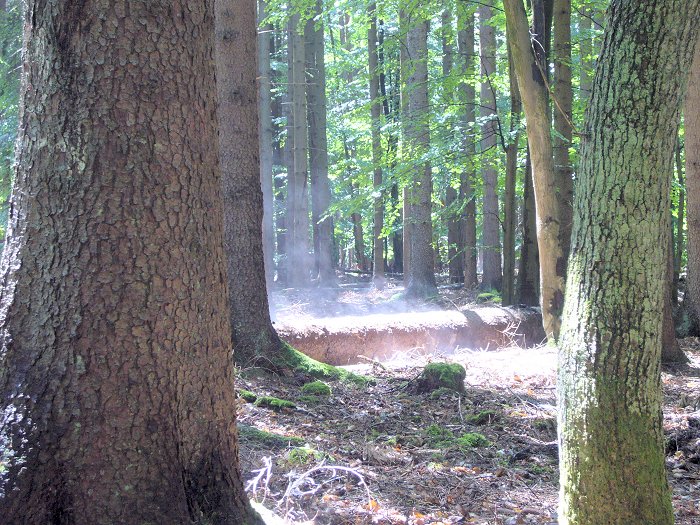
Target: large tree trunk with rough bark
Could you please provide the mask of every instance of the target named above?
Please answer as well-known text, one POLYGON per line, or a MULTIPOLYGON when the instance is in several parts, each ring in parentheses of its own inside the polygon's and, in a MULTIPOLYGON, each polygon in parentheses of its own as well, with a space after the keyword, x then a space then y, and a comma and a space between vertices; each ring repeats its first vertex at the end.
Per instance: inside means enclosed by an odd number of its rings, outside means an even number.
POLYGON ((481 285, 484 290, 501 289, 502 281, 501 246, 500 234, 501 230, 498 196, 498 172, 495 159, 491 158, 496 154, 498 129, 495 87, 496 59, 496 39, 495 28, 492 24, 493 7, 483 4, 479 8, 479 23, 481 72, 480 103, 480 116, 482 120, 481 157, 483 187, 482 210, 482 264, 483 268, 481 285))
MULTIPOLYGON (((257 522, 246 499, 238 466, 231 348, 222 229, 223 225, 216 120, 213 2, 86 1, 82 2, 27 2, 25 63, 16 176, 7 244, 2 260, 0 383, 3 416, 0 429, 4 468, 0 484, 0 514, 4 523, 27 524, 201 523, 234 524, 257 522)), ((247 59, 255 63, 252 46, 247 59)))
MULTIPOLYGON (((476 121, 475 98, 475 88, 471 79, 460 83, 459 93, 460 101, 464 106, 463 118, 464 136, 463 145, 465 156, 465 167, 460 180, 460 198, 462 202, 466 202, 463 215, 463 237, 464 284, 465 288, 475 288, 478 284, 477 259, 476 202, 474 195, 476 145, 473 126, 476 121)), ((474 39, 475 34, 474 14, 469 7, 461 3, 457 6, 458 24, 458 48, 460 64, 463 76, 468 79, 473 76, 476 62, 475 58, 474 39)))
MULTIPOLYGON (((560 326, 560 318, 564 297, 564 278, 566 263, 561 243, 560 230, 560 208, 558 196, 558 187, 553 160, 550 122, 545 81, 542 75, 545 66, 539 63, 533 51, 526 14, 522 0, 504 0, 507 25, 508 38, 513 56, 519 89, 521 94, 527 122, 527 132, 533 171, 533 183, 537 215, 537 233, 540 262, 540 297, 545 331, 549 338, 557 339, 560 326)), ((539 48, 543 44, 536 44, 539 48)))
POLYGON ((687 252, 688 267, 687 272, 687 291, 684 301, 684 306, 687 310, 692 324, 691 333, 696 334, 700 332, 700 45, 697 45, 690 73, 685 104, 685 152, 687 200, 687 225, 688 229, 687 252))
POLYGON ((258 92, 255 62, 250 56, 255 54, 257 33, 254 0, 217 0, 216 34, 217 82, 219 102, 219 136, 224 210, 225 250, 228 261, 228 277, 231 326, 233 330, 234 356, 236 363, 246 365, 277 362, 274 355, 284 347, 271 324, 264 266, 262 225, 263 221, 263 197, 260 181, 260 164, 258 152, 258 92))
POLYGON ((411 221, 410 250, 411 258, 407 276, 406 289, 407 296, 422 299, 436 295, 437 291, 434 270, 434 252, 432 242, 432 171, 429 161, 423 160, 430 148, 430 137, 428 129, 429 108, 428 95, 428 50, 427 46, 429 21, 414 18, 409 20, 409 26, 407 38, 407 50, 409 55, 410 69, 407 81, 408 89, 408 117, 410 121, 409 150, 414 163, 414 186, 411 192, 410 217, 411 221))
POLYGON ((660 371, 663 313, 668 276, 669 216, 669 186, 683 90, 697 36, 700 0, 661 0, 653 2, 618 0, 612 2, 587 116, 574 212, 574 224, 561 338, 558 387, 561 502, 558 522, 563 525, 585 525, 673 524, 673 515, 664 464, 660 371))

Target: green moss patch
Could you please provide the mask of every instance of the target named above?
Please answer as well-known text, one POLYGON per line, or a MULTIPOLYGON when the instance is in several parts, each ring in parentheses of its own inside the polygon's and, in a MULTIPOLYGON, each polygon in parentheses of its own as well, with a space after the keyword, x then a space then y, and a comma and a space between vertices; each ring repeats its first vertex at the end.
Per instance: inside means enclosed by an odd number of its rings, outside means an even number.
POLYGON ((304 440, 300 438, 285 436, 269 432, 263 431, 251 426, 238 423, 239 440, 243 442, 253 444, 258 444, 264 447, 279 448, 285 448, 291 445, 300 446, 304 444, 304 440))
POLYGON ((284 456, 284 460, 289 464, 295 466, 305 465, 312 462, 319 462, 325 459, 333 459, 330 455, 312 448, 307 445, 300 447, 295 447, 289 450, 284 456))
POLYGON ((319 396, 330 396, 332 392, 330 386, 319 380, 317 380, 312 382, 304 384, 301 388, 301 392, 308 395, 319 396))
POLYGON ((270 396, 264 396, 262 397, 258 397, 255 402, 254 401, 255 406, 267 408, 274 410, 291 409, 297 408, 293 402, 286 400, 270 396))
POLYGON ((465 433, 457 436, 449 429, 433 424, 426 428, 424 432, 427 444, 432 447, 442 449, 454 448, 465 449, 488 446, 490 443, 486 437, 478 433, 465 433))
POLYGON ((239 397, 243 399, 247 402, 249 402, 253 403, 257 400, 258 396, 254 393, 250 391, 244 389, 240 389, 238 392, 239 397))
POLYGON ((471 424, 476 425, 482 425, 490 423, 498 419, 498 415, 495 411, 491 410, 484 410, 474 414, 467 417, 467 421, 471 424))
POLYGON ((423 393, 432 392, 442 388, 449 389, 461 393, 466 393, 464 383, 466 376, 466 372, 463 366, 458 364, 442 363, 429 363, 425 368, 417 380, 417 389, 419 393, 423 393))
POLYGON ((307 356, 285 343, 282 352, 282 362, 280 368, 285 368, 306 374, 311 377, 318 379, 329 380, 338 380, 354 384, 361 387, 365 387, 373 382, 372 378, 355 374, 338 367, 319 362, 307 356))

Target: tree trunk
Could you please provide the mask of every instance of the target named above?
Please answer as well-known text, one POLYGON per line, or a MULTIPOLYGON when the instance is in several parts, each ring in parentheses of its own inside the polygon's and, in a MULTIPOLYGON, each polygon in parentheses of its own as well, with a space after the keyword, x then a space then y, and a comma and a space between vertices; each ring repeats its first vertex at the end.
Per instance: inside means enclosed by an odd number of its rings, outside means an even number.
POLYGON ((501 290, 502 280, 501 247, 500 233, 501 227, 499 215, 498 188, 498 172, 495 160, 491 157, 495 155, 498 131, 495 90, 496 56, 496 41, 495 28, 490 21, 493 14, 493 8, 483 3, 479 8, 481 73, 480 114, 482 121, 481 155, 483 188, 482 210, 483 214, 482 231, 482 254, 483 270, 481 287, 486 290, 501 290))
POLYGON ((569 154, 573 136, 572 119, 573 98, 571 65, 571 0, 554 0, 553 33, 554 68, 554 81, 553 85, 554 93, 553 125, 554 129, 553 146, 554 167, 556 175, 558 190, 560 229, 559 233, 563 259, 568 260, 569 255, 572 218, 573 187, 573 168, 569 154))
MULTIPOLYGON (((465 167, 460 179, 460 201, 466 202, 463 215, 463 223, 464 283, 465 288, 473 288, 478 285, 477 262, 476 201, 474 195, 474 181, 476 180, 475 165, 476 150, 475 143, 476 101, 475 88, 472 80, 460 83, 460 92, 461 102, 464 106, 463 120, 464 132, 463 148, 466 157, 464 163, 465 167)), ((475 31, 474 22, 474 13, 465 5, 458 4, 458 48, 463 77, 469 79, 474 76, 475 62, 474 35, 475 31)))
POLYGON ((517 300, 520 304, 535 306, 540 304, 539 293, 540 286, 539 281, 539 254, 537 242, 536 211, 529 149, 528 148, 523 186, 522 223, 522 245, 519 262, 517 284, 517 300))
POLYGON ((592 31, 592 13, 587 1, 581 5, 579 12, 579 32, 580 76, 579 84, 580 88, 579 97, 582 102, 587 103, 590 97, 592 83, 593 61, 593 50, 591 33, 592 31))
POLYGON ((292 96, 291 107, 293 119, 292 133, 293 171, 290 180, 290 190, 288 196, 290 214, 288 216, 289 243, 287 247, 289 263, 288 268, 289 285, 293 287, 303 287, 309 284, 310 271, 309 258, 309 225, 308 202, 308 152, 306 84, 306 71, 305 48, 302 28, 300 28, 300 15, 294 14, 290 19, 290 48, 292 52, 291 70, 292 96))
POLYGON ((436 295, 437 291, 434 270, 434 257, 432 231, 432 170, 429 162, 424 159, 430 147, 428 85, 428 50, 427 46, 429 25, 428 20, 410 20, 407 38, 407 48, 411 65, 407 81, 408 87, 408 116, 410 123, 408 140, 410 155, 414 162, 415 176, 411 193, 411 234, 409 238, 411 259, 407 276, 406 293, 409 297, 423 299, 436 295))
POLYGON ((502 302, 503 306, 513 305, 515 301, 515 238, 517 217, 515 196, 520 135, 519 129, 522 104, 517 84, 511 52, 508 50, 511 103, 510 129, 511 141, 506 148, 506 174, 504 200, 504 231, 503 252, 504 256, 502 302))
POLYGON ((322 11, 321 0, 316 0, 315 16, 307 22, 307 66, 310 80, 307 84, 310 172, 312 196, 312 213, 315 262, 319 283, 324 286, 335 286, 336 280, 333 259, 333 236, 332 219, 328 211, 331 198, 330 182, 328 176, 328 165, 326 79, 324 29, 320 20, 322 11))
POLYGON ((685 148, 687 203, 687 290, 684 303, 691 321, 691 335, 697 335, 700 331, 700 109, 700 54, 700 44, 695 49, 694 59, 690 70, 690 74, 685 102, 685 148))
POLYGON ((663 313, 666 304, 669 246, 669 188, 685 73, 689 69, 700 16, 700 1, 672 0, 652 2, 613 0, 588 111, 574 211, 573 239, 561 340, 558 388, 561 499, 560 524, 673 524, 673 514, 664 464, 660 371, 663 313))
POLYGON ((378 36, 377 31, 376 3, 372 2, 369 6, 370 25, 368 30, 369 84, 371 123, 372 145, 373 179, 373 187, 376 195, 374 199, 373 263, 373 281, 376 286, 383 286, 385 277, 383 241, 382 233, 383 227, 383 200, 382 177, 382 161, 381 140, 380 136, 382 105, 380 94, 379 63, 377 47, 378 36))
MULTIPOLYGON (((223 247, 223 224, 216 121, 213 2, 85 1, 80 3, 28 1, 18 155, 7 245, 2 258, 0 385, 3 417, 0 429, 4 468, 0 486, 0 512, 5 523, 111 524, 116 523, 260 523, 247 503, 238 466, 230 332, 223 247)), ((248 64, 255 64, 255 50, 247 47, 248 64)), ((255 27, 255 6, 250 3, 250 27, 255 27)), ((248 95, 254 108, 257 94, 248 95)))
MULTIPOLYGON (((408 35, 410 22, 404 9, 399 9, 399 18, 400 48, 399 54, 400 62, 400 108, 402 137, 401 142, 401 152, 402 160, 407 163, 411 157, 409 143, 411 122, 409 113, 408 78, 412 66, 408 52, 408 35)), ((412 262, 411 241, 413 234, 413 226, 411 217, 412 187, 411 182, 405 181, 402 190, 403 207, 402 211, 403 231, 403 264, 404 284, 406 285, 412 262)))
MULTIPOLYGON (((262 242, 264 258, 266 288, 270 290, 274 279, 274 250, 273 165, 273 133, 271 91, 271 65, 270 61, 271 41, 273 37, 273 25, 265 24, 261 28, 258 38, 258 51, 259 133, 260 181, 263 198, 262 242)), ((261 22, 266 16, 266 0, 258 0, 258 18, 261 22)))
POLYGON ((688 362, 688 358, 680 347, 677 340, 673 315, 673 308, 672 295, 674 288, 672 279, 674 263, 673 248, 672 222, 669 214, 668 223, 669 233, 668 238, 669 241, 667 254, 668 276, 664 292, 662 341, 661 346, 661 363, 684 363, 688 362))
POLYGON ((521 0, 504 0, 507 24, 508 40, 511 45, 518 83, 524 106, 527 124, 527 131, 533 170, 533 183, 537 213, 537 234, 540 263, 540 295, 543 318, 543 325, 548 338, 556 339, 559 333, 561 312, 564 296, 564 278, 566 263, 561 245, 558 190, 558 186, 553 162, 549 114, 545 82, 542 76, 543 66, 538 63, 532 48, 525 9, 521 0))
POLYGON ((260 183, 260 163, 256 146, 258 142, 258 105, 255 62, 249 57, 256 49, 257 27, 255 20, 255 0, 217 0, 217 74, 220 158, 224 206, 225 251, 228 261, 228 277, 231 326, 233 330, 234 359, 237 364, 249 366, 263 360, 276 363, 275 354, 284 347, 271 323, 266 285, 263 250, 263 196, 260 183))
POLYGON ((671 300, 674 307, 678 307, 678 292, 679 280, 684 249, 685 201, 685 181, 681 151, 682 147, 680 137, 677 137, 675 154, 678 196, 677 219, 675 226, 674 243, 672 247, 673 257, 673 285, 671 293, 671 300))

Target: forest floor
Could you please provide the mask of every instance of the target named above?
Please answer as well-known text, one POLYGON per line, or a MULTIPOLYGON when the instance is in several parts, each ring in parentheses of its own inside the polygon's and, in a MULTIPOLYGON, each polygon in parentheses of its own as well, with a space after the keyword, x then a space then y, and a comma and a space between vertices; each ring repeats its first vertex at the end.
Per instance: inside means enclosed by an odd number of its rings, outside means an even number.
MULTIPOLYGON (((302 391, 305 377, 270 378, 242 370, 235 386, 259 396, 272 396, 293 402, 295 407, 272 409, 239 398, 238 418, 241 435, 241 462, 250 497, 293 523, 342 524, 372 523, 418 525, 463 523, 508 525, 519 524, 555 524, 558 486, 555 393, 556 350, 546 346, 526 349, 514 347, 485 352, 458 348, 448 356, 416 354, 409 349, 402 356, 383 363, 373 361, 348 368, 375 379, 364 385, 330 382, 330 396, 302 391), (466 396, 448 391, 418 395, 415 380, 427 362, 448 360, 466 367, 466 396)), ((700 339, 680 341, 691 359, 689 365, 664 370, 664 426, 667 438, 667 461, 677 525, 691 525, 700 521, 700 339)), ((300 314, 314 315, 295 302, 300 314)), ((358 302, 367 301, 359 296, 348 300, 358 302)))

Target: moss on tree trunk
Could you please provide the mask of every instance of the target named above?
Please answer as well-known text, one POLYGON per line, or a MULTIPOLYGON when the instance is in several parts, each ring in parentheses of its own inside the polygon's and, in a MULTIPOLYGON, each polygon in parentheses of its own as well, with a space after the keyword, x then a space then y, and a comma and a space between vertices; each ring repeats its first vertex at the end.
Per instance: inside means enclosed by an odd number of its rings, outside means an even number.
POLYGON ((660 364, 664 294, 667 281, 669 185, 684 79, 680 72, 688 71, 700 15, 700 1, 667 0, 650 2, 613 0, 586 121, 575 206, 571 257, 568 270, 567 293, 560 343, 559 406, 561 508, 559 516, 561 525, 643 524, 672 524, 673 516, 664 465, 661 405, 660 364))

